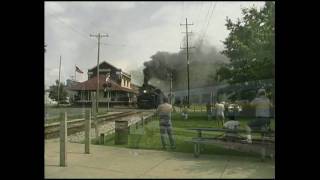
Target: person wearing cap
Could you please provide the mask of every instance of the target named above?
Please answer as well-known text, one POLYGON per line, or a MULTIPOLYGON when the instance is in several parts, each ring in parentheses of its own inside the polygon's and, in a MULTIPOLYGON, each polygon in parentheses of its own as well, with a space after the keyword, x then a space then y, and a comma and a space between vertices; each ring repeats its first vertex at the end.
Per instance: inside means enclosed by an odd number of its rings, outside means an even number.
POLYGON ((166 135, 168 135, 170 143, 171 149, 175 149, 175 142, 173 136, 171 118, 171 113, 173 109, 172 107, 173 106, 168 103, 168 99, 169 98, 165 97, 163 99, 163 104, 160 104, 157 109, 157 113, 159 114, 159 118, 160 122, 159 121, 160 127, 160 135, 163 149, 166 149, 167 144, 166 143, 166 135))
POLYGON ((187 120, 188 118, 188 108, 186 107, 184 107, 181 114, 184 119, 187 120))
POLYGON ((236 120, 236 117, 241 110, 240 106, 238 104, 234 103, 230 104, 228 106, 228 119, 231 120, 236 120))
POLYGON ((247 141, 250 143, 252 143, 251 136, 251 129, 257 129, 261 130, 270 126, 270 120, 271 116, 270 109, 272 106, 272 104, 266 95, 266 93, 265 89, 262 88, 258 90, 257 96, 250 104, 255 107, 255 118, 253 121, 249 122, 247 126, 246 127, 248 133, 247 137, 247 141))
POLYGON ((221 122, 223 126, 224 122, 224 110, 225 110, 224 106, 224 102, 220 102, 222 103, 218 103, 215 105, 216 111, 216 117, 218 128, 219 126, 219 122, 221 122))

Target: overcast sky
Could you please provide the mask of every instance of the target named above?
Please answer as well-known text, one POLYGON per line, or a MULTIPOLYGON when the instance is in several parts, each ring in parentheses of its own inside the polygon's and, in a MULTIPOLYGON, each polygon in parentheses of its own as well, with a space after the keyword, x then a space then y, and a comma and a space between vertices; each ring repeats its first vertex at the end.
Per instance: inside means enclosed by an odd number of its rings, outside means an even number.
POLYGON ((85 73, 83 74, 77 73, 77 81, 83 81, 87 79, 87 70, 95 66, 97 62, 97 38, 90 37, 90 34, 104 33, 110 35, 101 39, 100 56, 100 62, 106 61, 127 72, 143 66, 143 62, 150 60, 150 57, 158 51, 178 52, 182 43, 183 35, 185 31, 185 26, 180 26, 180 23, 185 23, 185 18, 188 17, 188 23, 192 23, 195 25, 189 26, 189 31, 193 32, 190 42, 204 34, 204 39, 214 46, 219 50, 223 49, 222 41, 226 38, 229 32, 225 29, 226 16, 234 20, 241 17, 241 7, 248 7, 255 6, 259 8, 263 6, 264 2, 218 2, 208 1, 184 2, 180 1, 174 2, 132 2, 110 1, 108 2, 45 2, 45 44, 47 44, 45 56, 45 83, 46 87, 50 86, 58 79, 59 71, 59 56, 62 55, 61 82, 62 82, 74 75, 75 64, 85 73))

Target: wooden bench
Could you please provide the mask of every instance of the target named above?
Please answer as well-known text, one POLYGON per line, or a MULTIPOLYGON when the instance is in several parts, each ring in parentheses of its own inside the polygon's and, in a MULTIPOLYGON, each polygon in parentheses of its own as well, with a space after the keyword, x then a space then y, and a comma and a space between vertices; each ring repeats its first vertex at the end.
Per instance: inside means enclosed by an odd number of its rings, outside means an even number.
POLYGON ((194 130, 198 132, 198 136, 193 138, 190 142, 194 144, 194 157, 200 157, 201 149, 200 145, 211 144, 220 145, 226 148, 248 152, 256 152, 261 153, 263 160, 265 157, 267 149, 272 157, 274 153, 274 131, 270 131, 254 130, 250 132, 255 133, 262 133, 262 139, 252 139, 252 143, 246 143, 245 140, 246 138, 240 135, 241 132, 246 132, 246 129, 236 129, 234 130, 218 128, 191 128, 187 130, 194 130), (206 131, 223 132, 224 134, 219 135, 215 137, 202 137, 202 131, 206 131))

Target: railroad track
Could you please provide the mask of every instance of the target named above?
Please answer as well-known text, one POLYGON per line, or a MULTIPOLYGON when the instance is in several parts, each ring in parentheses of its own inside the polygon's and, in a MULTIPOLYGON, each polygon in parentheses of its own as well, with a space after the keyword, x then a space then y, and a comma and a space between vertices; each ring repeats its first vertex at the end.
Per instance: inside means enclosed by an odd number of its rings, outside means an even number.
MULTIPOLYGON (((100 124, 101 123, 108 121, 113 121, 120 118, 134 115, 139 114, 143 113, 142 112, 130 111, 128 112, 122 112, 114 114, 108 115, 109 114, 99 115, 97 117, 97 123, 92 117, 91 122, 91 127, 95 127, 96 123, 100 124)), ((78 132, 84 131, 85 125, 85 119, 83 118, 81 119, 76 119, 67 121, 67 134, 70 135, 74 134, 78 132)), ((57 123, 46 124, 45 127, 45 139, 55 138, 59 137, 60 126, 60 122, 55 122, 57 123)))

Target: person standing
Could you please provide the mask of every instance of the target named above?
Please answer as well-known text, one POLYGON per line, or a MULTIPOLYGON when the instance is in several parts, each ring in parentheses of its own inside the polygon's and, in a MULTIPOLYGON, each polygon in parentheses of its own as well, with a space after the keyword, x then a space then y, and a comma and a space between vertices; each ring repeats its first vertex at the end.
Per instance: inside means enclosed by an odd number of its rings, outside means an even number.
POLYGON ((218 128, 219 126, 220 122, 221 122, 223 126, 224 122, 224 110, 225 110, 224 106, 224 102, 220 103, 218 103, 215 105, 216 109, 216 117, 218 128))
POLYGON ((159 116, 160 134, 162 146, 163 149, 166 149, 167 144, 166 141, 166 135, 168 136, 170 144, 171 149, 175 149, 176 148, 175 143, 175 139, 174 141, 173 135, 171 119, 171 113, 173 109, 171 105, 168 102, 168 98, 164 97, 163 99, 163 103, 158 106, 157 111, 157 112, 159 116))
POLYGON ((184 119, 187 120, 188 120, 188 108, 186 107, 184 107, 182 111, 182 114, 181 114, 184 119))
POLYGON ((230 103, 228 106, 228 119, 231 120, 235 120, 235 107, 233 103, 230 103))
POLYGON ((229 103, 228 110, 228 119, 231 120, 236 120, 236 117, 240 111, 241 110, 239 105, 235 103, 231 103, 230 105, 229 103))
POLYGON ((210 102, 209 101, 206 105, 207 114, 208 118, 208 120, 211 120, 212 114, 212 106, 210 102))

